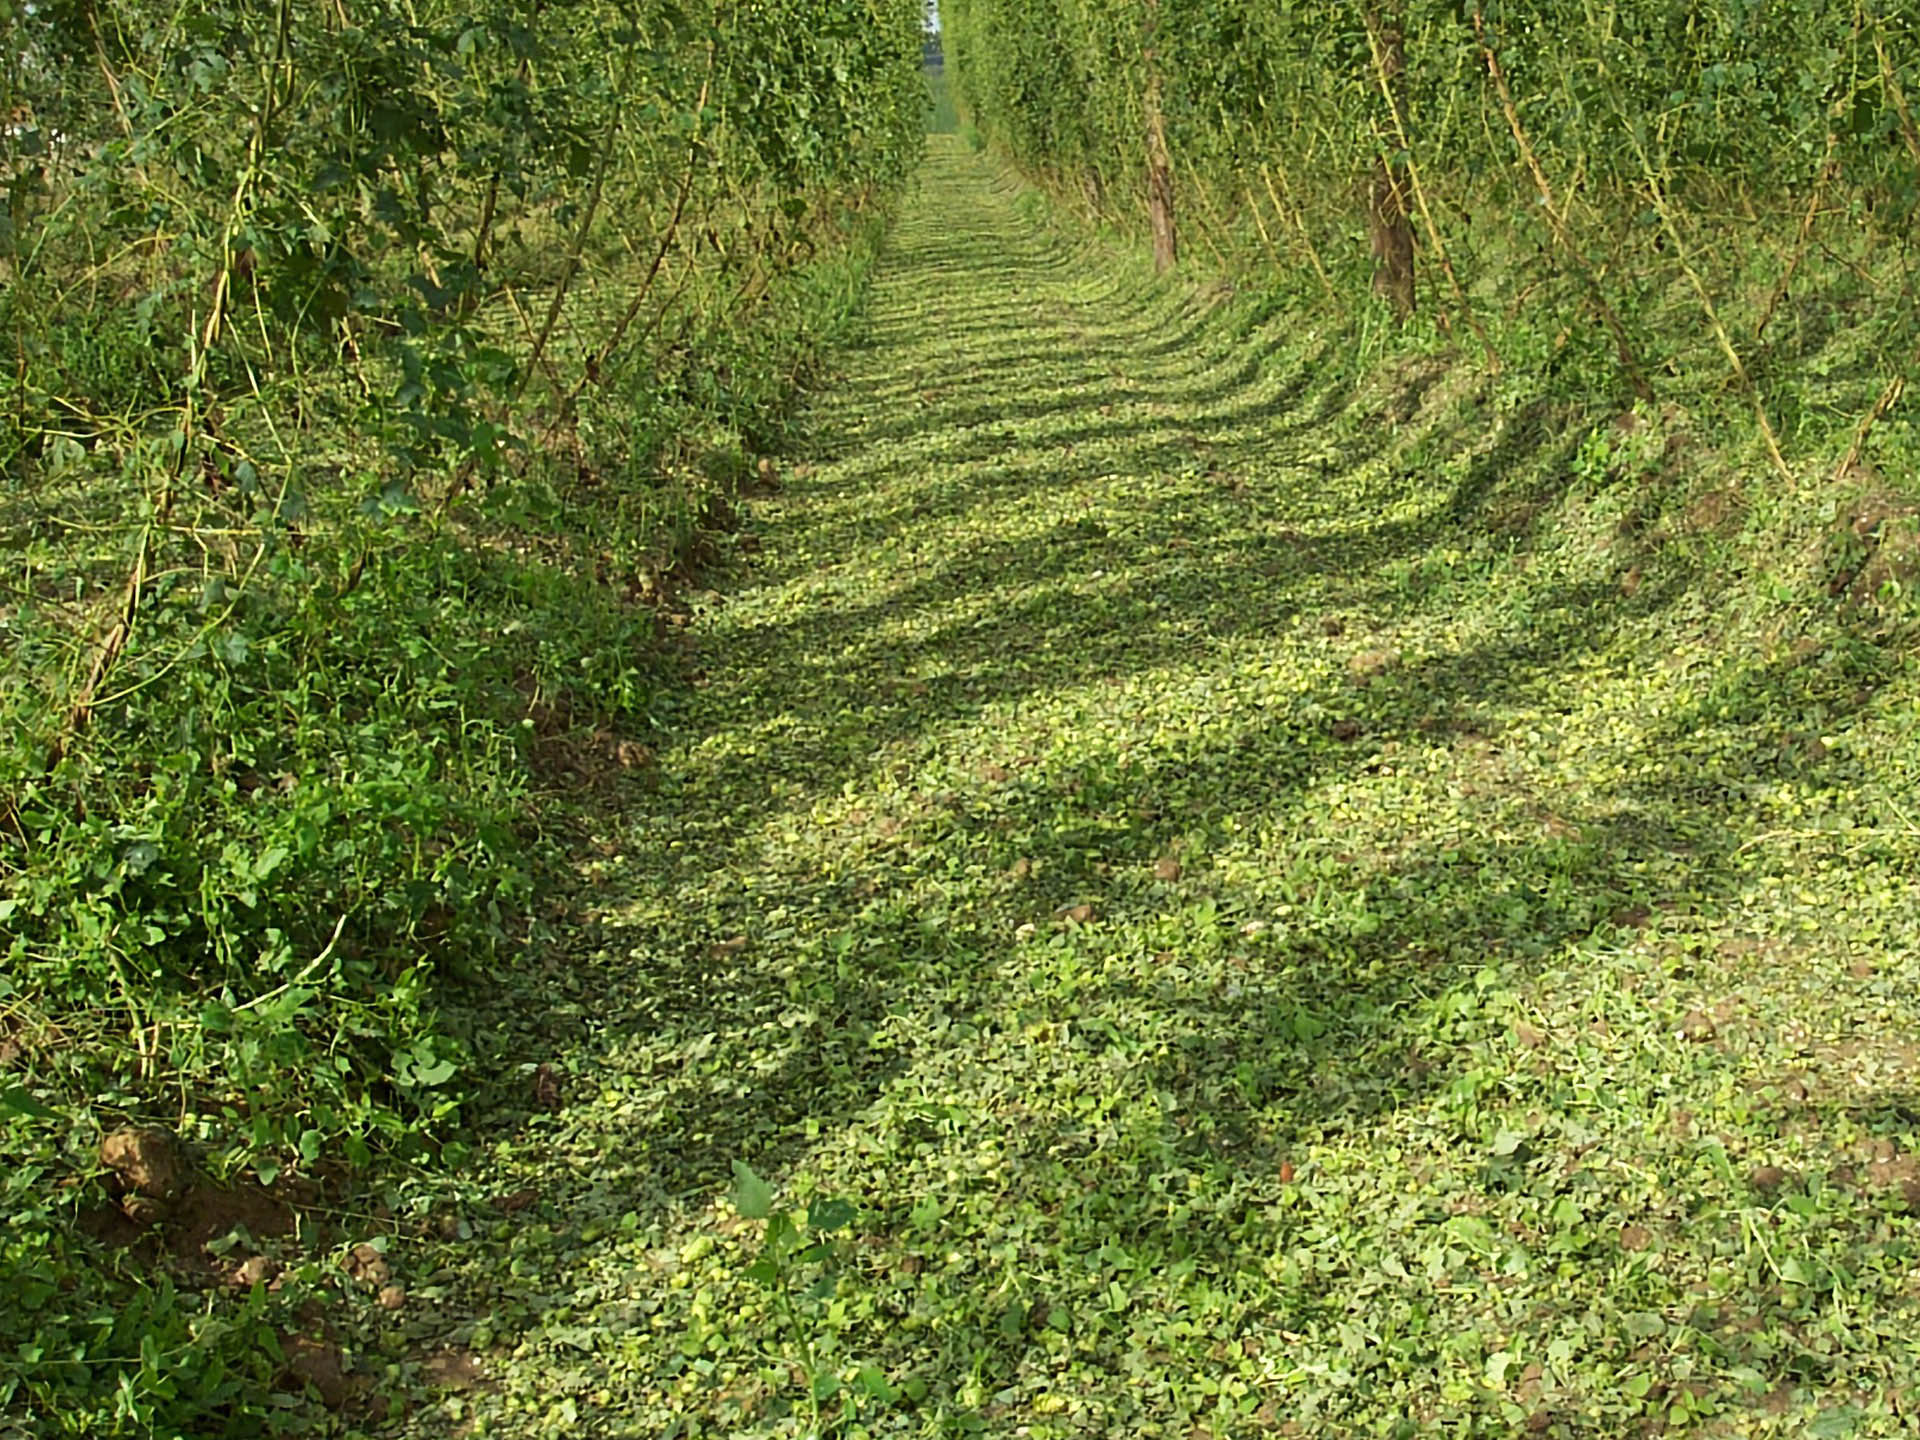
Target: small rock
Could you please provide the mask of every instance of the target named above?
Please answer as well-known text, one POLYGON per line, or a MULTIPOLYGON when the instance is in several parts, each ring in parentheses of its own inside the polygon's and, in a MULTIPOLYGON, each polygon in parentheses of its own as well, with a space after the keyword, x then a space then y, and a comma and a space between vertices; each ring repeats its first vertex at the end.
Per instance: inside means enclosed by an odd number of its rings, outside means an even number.
POLYGON ((1621 1228, 1619 1238, 1622 1249, 1632 1253, 1642 1252, 1650 1247, 1652 1240, 1651 1234, 1646 1227, 1638 1225, 1628 1225, 1621 1228))
POLYGON ((1697 1009, 1689 1012, 1682 1018, 1677 1031, 1678 1036, 1692 1043, 1703 1043, 1713 1041, 1717 1035, 1717 1026, 1709 1015, 1697 1009))
POLYGON ((1537 1049, 1546 1043, 1547 1037, 1541 1030, 1523 1022, 1517 1022, 1513 1027, 1514 1036, 1518 1043, 1529 1049, 1537 1049))
POLYGON ((278 1262, 267 1256, 252 1256, 237 1267, 232 1277, 233 1285, 249 1289, 258 1284, 265 1284, 271 1281, 279 1274, 281 1267, 278 1262))
POLYGON ((286 1361, 285 1378, 298 1388, 309 1385, 328 1409, 341 1409, 351 1397, 354 1389, 346 1374, 344 1357, 338 1348, 325 1340, 307 1336, 292 1336, 281 1342, 286 1361))
POLYGON ((533 1101, 539 1108, 556 1113, 564 1107, 563 1086, 559 1075, 550 1064, 540 1064, 533 1077, 533 1101))
POLYGON ((348 1374, 348 1364, 338 1345, 312 1334, 291 1334, 280 1342, 280 1352, 286 1356, 286 1369, 282 1378, 295 1389, 310 1385, 327 1409, 342 1409, 353 1397, 353 1381, 348 1374))
POLYGON ((1073 925, 1083 925, 1091 923, 1095 917, 1095 911, 1093 905, 1082 903, 1059 908, 1055 913, 1056 917, 1073 925))
POLYGON ((1399 664, 1401 657, 1396 649, 1370 649, 1359 652, 1350 658, 1347 668, 1351 677, 1355 683, 1364 687, 1375 678, 1399 664))
POLYGON ((1765 1194, 1771 1194, 1780 1189, 1788 1180, 1788 1172, 1779 1166, 1763 1165, 1756 1168, 1749 1173, 1749 1183, 1755 1190, 1765 1194))
POLYGON ((1903 1200, 1920 1192, 1920 1165, 1912 1155, 1899 1154, 1888 1142, 1881 1142, 1875 1146, 1875 1156, 1866 1167, 1867 1181, 1873 1189, 1885 1192, 1900 1191, 1903 1200))
POLYGON ((377 1296, 377 1303, 381 1308, 391 1311, 398 1311, 406 1305, 407 1293, 403 1287, 397 1284, 387 1284, 380 1289, 377 1296))
POLYGON ((102 1164, 118 1173, 127 1187, 152 1199, 165 1201, 179 1189, 182 1167, 176 1141, 170 1132, 156 1127, 124 1128, 104 1138, 98 1155, 102 1164))
POLYGON ((485 1384, 485 1372, 478 1357, 469 1352, 460 1350, 447 1350, 430 1357, 422 1365, 422 1377, 435 1388, 459 1391, 473 1390, 485 1384))
POLYGON ((1017 939, 1024 940, 1032 938, 1037 932, 1037 926, 1032 922, 1025 922, 1016 928, 1014 933, 1017 939))
POLYGON ((1154 874, 1157 880, 1167 883, 1177 882, 1181 877, 1183 872, 1182 864, 1171 856, 1162 858, 1155 863, 1154 874))
POLYGON ((353 1246, 342 1262, 343 1267, 352 1279, 364 1286, 371 1288, 384 1285, 391 1279, 391 1267, 386 1257, 372 1244, 363 1242, 353 1246))
POLYGON ((1873 963, 1866 961, 1859 961, 1849 966, 1849 975, 1858 980, 1871 980, 1877 972, 1873 963))
POLYGON ((168 1208, 165 1202, 135 1192, 122 1198, 120 1208, 130 1223, 141 1229, 151 1228, 165 1218, 168 1208))

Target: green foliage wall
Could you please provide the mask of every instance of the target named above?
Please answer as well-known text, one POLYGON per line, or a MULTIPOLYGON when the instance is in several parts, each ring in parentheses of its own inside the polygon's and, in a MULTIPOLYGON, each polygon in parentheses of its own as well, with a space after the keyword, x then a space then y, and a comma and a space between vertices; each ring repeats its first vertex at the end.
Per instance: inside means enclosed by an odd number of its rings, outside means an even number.
MULTIPOLYGON (((1766 189, 1812 178, 1832 128, 1851 179, 1897 186, 1911 177, 1895 89, 1914 89, 1920 15, 1911 5, 1861 6, 1841 0, 1785 8, 1746 1, 1677 6, 1660 0, 1572 9, 1533 3, 1414 2, 1399 8, 1409 59, 1408 120, 1418 149, 1442 174, 1509 171, 1514 164, 1511 137, 1484 74, 1475 16, 1505 63, 1526 127, 1544 154, 1585 163, 1594 179, 1638 184, 1643 148, 1657 167, 1695 167, 1766 189)), ((1278 157, 1335 177, 1366 152, 1379 117, 1366 7, 1328 4, 1227 5, 1205 0, 1164 0, 1156 9, 1101 0, 960 0, 946 9, 948 49, 976 121, 1026 164, 1124 166, 1137 150, 1140 60, 1144 48, 1156 48, 1170 77, 1167 105, 1184 160, 1196 173, 1230 179, 1249 161, 1278 157)))
POLYGON ((440 1145, 468 1088, 474 1036, 440 1018, 447 1000, 512 960, 537 917, 545 816, 559 773, 633 754, 658 712, 655 602, 711 547, 815 354, 853 312, 890 198, 918 160, 926 107, 919 0, 494 0, 320 0, 156 6, 136 0, 0 4, 0 298, 9 380, 0 422, 0 1051, 0 1128, 10 1157, 0 1184, 0 1286, 21 1303, 0 1308, 0 1415, 26 1406, 51 1433, 244 1433, 272 1366, 156 1288, 130 1296, 70 1233, 76 1211, 101 1199, 94 1150, 103 1128, 150 1117, 177 1129, 216 1175, 357 1164, 440 1145))
POLYGON ((1605 382, 1646 399, 1660 373, 1726 371, 1772 421, 1767 443, 1818 420, 1790 396, 1761 393, 1790 363, 1860 371, 1845 395, 1824 398, 1847 415, 1841 433, 1872 415, 1885 385, 1914 369, 1916 200, 1920 198, 1920 10, 1907 0, 1823 0, 1804 6, 1640 0, 1570 7, 1527 0, 1415 0, 1371 6, 1171 0, 1120 5, 1101 0, 956 0, 943 10, 956 86, 975 126, 1026 171, 1132 225, 1143 211, 1143 57, 1154 55, 1184 225, 1233 263, 1266 264, 1353 303, 1364 297, 1369 269, 1364 176, 1385 160, 1409 174, 1425 308, 1499 367, 1516 350, 1572 346, 1605 382), (1836 312, 1849 312, 1861 354, 1814 360, 1807 348, 1836 312), (1404 36, 1405 86, 1390 105, 1383 76, 1389 30, 1404 36), (1490 331, 1518 318, 1542 335, 1496 345, 1490 331))

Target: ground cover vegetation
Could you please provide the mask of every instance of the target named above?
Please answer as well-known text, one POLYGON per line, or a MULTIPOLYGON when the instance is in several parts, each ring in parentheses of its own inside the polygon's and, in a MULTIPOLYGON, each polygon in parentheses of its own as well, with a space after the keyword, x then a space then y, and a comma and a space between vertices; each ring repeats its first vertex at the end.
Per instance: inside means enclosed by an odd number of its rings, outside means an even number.
POLYGON ((8 378, 0 429, 0 1100, 0 1408, 42 1434, 243 1434, 304 1424, 292 1327, 314 1271, 258 1269, 226 1304, 200 1293, 208 1265, 249 1258, 249 1228, 293 1229, 294 1211, 382 1163, 454 1157, 477 1056, 455 1013, 459 990, 496 981, 537 921, 537 875, 564 828, 553 794, 646 763, 661 643, 680 581, 711 552, 784 425, 795 385, 854 309, 888 208, 919 153, 926 102, 918 6, 843 0, 455 5, 387 0, 171 5, 0 3, 0 288, 8 378))
POLYGON ((228 16, 210 80, 145 9, 25 12, 18 78, 77 106, 9 133, 108 138, 76 168, 15 154, 15 226, 22 386, 6 500, 20 551, 5 702, 24 717, 5 874, 8 1176, 0 1414, 81 1433, 498 1435, 1906 1435, 1920 1400, 1920 1192, 1912 999, 1920 971, 1920 667, 1916 667, 1912 14, 1873 6, 1379 7, 952 1, 931 114, 916 15, 829 7, 520 7, 478 27, 347 4, 228 16), (393 47, 334 163, 374 169, 350 205, 286 127, 363 55, 368 30, 393 47), (88 350, 56 321, 148 314, 141 342, 88 350), (824 343, 837 357, 799 422, 780 407, 824 343), (437 96, 421 139, 382 107, 437 96), (477 160, 447 138, 486 114, 477 160))
POLYGON ((1486 373, 1443 339, 1225 288, 1207 266, 1156 279, 1145 246, 1091 235, 1005 165, 939 139, 783 491, 753 504, 757 554, 698 603, 699 685, 674 701, 657 777, 580 852, 573 944, 495 1030, 523 1089, 464 1173, 421 1180, 397 1210, 459 1218, 473 1238, 397 1240, 396 1262, 424 1278, 410 1336, 473 1367, 403 1433, 682 1435, 1374 1436, 1903 1435, 1914 1426, 1916 861, 1920 702, 1909 599, 1833 584, 1862 542, 1836 524, 1824 464, 1787 496, 1758 448, 1742 466, 1676 418, 1631 426, 1553 373, 1486 373))

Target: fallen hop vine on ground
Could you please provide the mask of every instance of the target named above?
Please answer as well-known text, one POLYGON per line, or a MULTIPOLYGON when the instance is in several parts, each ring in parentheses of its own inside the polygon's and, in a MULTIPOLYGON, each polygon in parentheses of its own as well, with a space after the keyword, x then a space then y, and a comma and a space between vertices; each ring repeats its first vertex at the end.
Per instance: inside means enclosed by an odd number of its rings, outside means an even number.
POLYGON ((1732 477, 1680 413, 1623 416, 1530 375, 1490 384, 1457 352, 1351 359, 1351 332, 1153 276, 1139 251, 1055 235, 1010 173, 940 139, 876 280, 866 334, 820 396, 789 482, 750 507, 758 552, 693 606, 702 683, 677 705, 657 770, 579 853, 573 917, 545 973, 503 999, 492 1021, 502 1062, 551 1067, 564 1103, 493 1112, 468 1168, 411 1189, 415 1210, 457 1210, 471 1236, 405 1247, 437 1284, 384 1354, 451 1348, 476 1368, 403 1427, 410 1434, 1020 1435, 1620 1435, 1681 1426, 1751 1435, 1905 1434, 1915 1367, 1911 994, 1920 954, 1911 897, 1920 701, 1905 602, 1829 595, 1836 491, 1743 508, 1716 501, 1732 477))
POLYGON ((463 1113, 489 1081, 464 1005, 516 968, 549 911, 543 879, 565 854, 579 797, 646 768, 688 576, 718 558, 758 459, 784 435, 795 391, 854 314, 888 214, 921 149, 920 7, 911 3, 453 5, 372 0, 165 7, 108 0, 83 6, 0 4, 0 297, 10 376, 0 433, 0 1006, 0 1412, 40 1434, 251 1434, 316 1425, 305 1395, 372 1414, 371 1372, 348 1363, 325 1305, 339 1291, 403 1314, 405 1282, 360 1286, 340 1217, 382 1207, 365 1193, 390 1166, 460 1164, 463 1113))
MULTIPOLYGON (((1906 254, 1756 188, 1741 245, 1700 246, 1701 175, 1643 153, 1644 231, 1585 255, 1575 128, 1542 148, 1540 85, 1508 48, 1517 11, 1349 16, 1323 76, 1358 123, 1323 160, 1428 229, 1411 319, 1398 281, 1369 299, 1364 233, 1259 159, 1238 198, 1194 189, 1192 74, 1192 7, 1154 6, 1156 50, 1066 56, 1107 67, 1107 121, 1153 90, 1152 175, 1098 165, 1098 139, 981 110, 920 167, 917 6, 393 7, 6 8, 8 84, 48 108, 44 158, 11 129, 7 312, 24 381, 6 419, 10 554, 0 813, 1 1426, 48 1434, 725 1435, 1777 1434, 1904 1435, 1913 1429, 1916 747, 1914 438, 1899 376, 1912 321, 1906 254), (1434 34, 1459 38, 1487 143, 1518 146, 1509 184, 1561 221, 1507 257, 1457 243, 1426 117, 1434 34), (1131 234, 1096 236, 1134 186, 1156 199, 1157 274, 1131 234), (1556 306, 1490 305, 1486 275, 1552 276, 1556 306)), ((1020 105, 1070 118, 1061 16, 960 6, 1029 80, 1020 105)), ((1893 103, 1908 52, 1878 56, 1867 10, 1827 69, 1893 103)), ((1897 200, 1894 166, 1813 182, 1897 200)))

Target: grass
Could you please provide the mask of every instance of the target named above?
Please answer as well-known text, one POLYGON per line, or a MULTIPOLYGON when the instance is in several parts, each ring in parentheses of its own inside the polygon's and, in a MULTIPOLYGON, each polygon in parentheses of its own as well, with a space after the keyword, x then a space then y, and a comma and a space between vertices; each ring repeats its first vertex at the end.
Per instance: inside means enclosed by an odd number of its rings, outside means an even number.
POLYGON ((657 764, 577 847, 577 884, 518 973, 453 1016, 484 1077, 466 1166, 400 1181, 363 1220, 407 1294, 395 1313, 344 1287, 330 1314, 372 1389, 422 1402, 342 1424, 408 1436, 1102 1435, 1907 1435, 1920 1402, 1920 1159, 1911 997, 1920 978, 1920 683, 1897 600, 1831 598, 1837 496, 1811 483, 1794 497, 1689 442, 1683 416, 1627 423, 1522 378, 1488 383, 1436 351, 1352 357, 1353 331, 1150 280, 1135 257, 1051 239, 992 164, 941 138, 876 282, 867 334, 817 403, 809 449, 746 518, 751 561, 697 600, 687 688, 665 705, 657 764))

